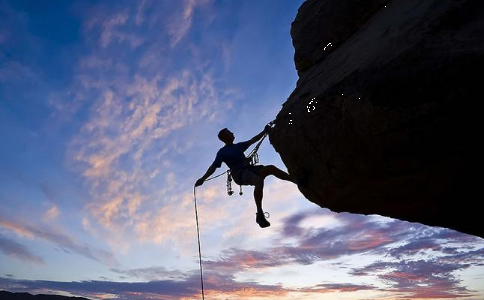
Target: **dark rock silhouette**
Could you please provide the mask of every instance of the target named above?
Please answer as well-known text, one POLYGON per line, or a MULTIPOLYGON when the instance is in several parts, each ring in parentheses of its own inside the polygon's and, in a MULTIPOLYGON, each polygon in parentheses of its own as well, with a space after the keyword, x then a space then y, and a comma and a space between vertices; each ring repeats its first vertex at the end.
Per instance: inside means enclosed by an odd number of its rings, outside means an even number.
POLYGON ((0 299, 5 300, 70 300, 68 299, 75 300, 88 300, 88 299, 80 297, 70 297, 55 295, 46 295, 44 294, 34 295, 27 293, 13 293, 5 291, 0 291, 0 299))
POLYGON ((480 92, 483 85, 484 53, 484 0, 373 0, 369 1, 347 0, 308 0, 300 8, 291 30, 295 52, 295 61, 299 76, 297 86, 277 116, 277 124, 269 139, 290 172, 298 178, 300 191, 312 202, 337 212, 348 212, 362 214, 377 214, 403 220, 448 228, 483 237, 484 233, 479 206, 482 196, 477 165, 480 157, 478 149, 482 119, 478 104, 483 99, 480 92))

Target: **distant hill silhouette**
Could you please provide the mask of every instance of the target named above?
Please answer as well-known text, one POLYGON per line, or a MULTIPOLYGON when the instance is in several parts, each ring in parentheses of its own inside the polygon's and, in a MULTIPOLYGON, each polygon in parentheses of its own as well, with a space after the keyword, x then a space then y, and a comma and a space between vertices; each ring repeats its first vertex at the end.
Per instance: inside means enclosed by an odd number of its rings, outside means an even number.
POLYGON ((27 293, 15 293, 4 291, 0 291, 0 299, 5 300, 65 300, 69 299, 78 300, 88 300, 87 298, 79 297, 70 297, 55 295, 46 295, 44 294, 34 295, 27 293))

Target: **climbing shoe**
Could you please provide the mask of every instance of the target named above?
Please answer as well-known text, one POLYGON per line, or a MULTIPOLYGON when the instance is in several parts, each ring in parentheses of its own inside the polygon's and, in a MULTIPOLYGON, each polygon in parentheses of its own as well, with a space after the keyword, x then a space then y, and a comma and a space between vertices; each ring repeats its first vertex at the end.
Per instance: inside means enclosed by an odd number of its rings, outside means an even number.
POLYGON ((266 219, 263 213, 256 213, 256 222, 261 228, 265 228, 270 226, 270 224, 266 219))

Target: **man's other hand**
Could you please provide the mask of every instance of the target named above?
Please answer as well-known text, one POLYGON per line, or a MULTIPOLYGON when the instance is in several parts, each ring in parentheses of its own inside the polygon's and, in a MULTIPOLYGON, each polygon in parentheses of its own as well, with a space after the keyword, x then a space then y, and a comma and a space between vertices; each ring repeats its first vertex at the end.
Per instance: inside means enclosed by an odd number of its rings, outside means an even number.
POLYGON ((197 180, 195 184, 195 187, 201 186, 204 182, 205 181, 201 178, 197 180))

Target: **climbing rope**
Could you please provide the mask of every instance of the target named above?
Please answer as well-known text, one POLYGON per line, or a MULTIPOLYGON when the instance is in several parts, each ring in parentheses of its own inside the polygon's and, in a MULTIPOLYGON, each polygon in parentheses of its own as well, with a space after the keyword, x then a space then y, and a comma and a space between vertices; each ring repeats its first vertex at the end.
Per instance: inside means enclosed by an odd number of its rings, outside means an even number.
POLYGON ((196 224, 197 228, 198 246, 199 256, 200 274, 201 286, 202 300, 204 300, 204 288, 203 273, 202 264, 201 249, 200 234, 198 218, 198 213, 196 195, 196 188, 194 185, 194 198, 195 208, 196 224))
MULTIPOLYGON (((201 288, 202 300, 204 300, 204 285, 203 274, 202 259, 201 248, 200 233, 198 217, 197 199, 196 196, 196 186, 194 186, 194 200, 195 214, 197 231, 198 245, 199 262, 200 276, 201 288)), ((208 179, 206 181, 219 177, 227 173, 229 174, 228 177, 231 181, 230 170, 228 170, 228 171, 208 179)), ((232 195, 233 192, 230 187, 229 182, 230 181, 227 181, 228 183, 227 187, 229 192, 229 195, 232 195)), ((242 190, 240 190, 240 194, 242 194, 242 190)))
MULTIPOLYGON (((259 161, 257 151, 258 153, 259 148, 264 140, 268 135, 268 134, 266 131, 265 133, 261 139, 247 157, 248 160, 250 165, 254 165, 258 163, 259 161)), ((270 122, 266 125, 272 126, 274 125, 276 120, 274 120, 270 122)))
POLYGON ((251 152, 247 157, 247 159, 250 165, 256 165, 259 161, 258 155, 257 153, 261 144, 268 134, 266 132, 261 139, 251 152))

